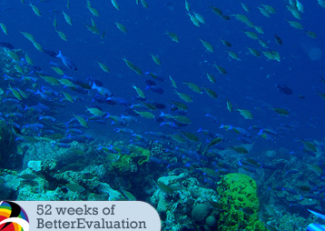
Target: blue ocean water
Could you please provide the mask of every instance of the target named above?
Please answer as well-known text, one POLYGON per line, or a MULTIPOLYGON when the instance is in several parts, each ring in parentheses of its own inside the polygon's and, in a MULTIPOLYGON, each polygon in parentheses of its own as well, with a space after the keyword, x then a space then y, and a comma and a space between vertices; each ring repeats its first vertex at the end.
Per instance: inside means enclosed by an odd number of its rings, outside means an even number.
MULTIPOLYGON (((281 62, 269 61, 264 58, 256 58, 248 54, 246 47, 259 48, 259 44, 240 31, 251 29, 237 20, 225 21, 208 9, 206 3, 194 2, 190 6, 206 18, 206 24, 198 28, 191 23, 184 7, 184 2, 151 2, 150 10, 125 2, 118 3, 122 10, 117 11, 109 1, 91 3, 98 10, 101 16, 97 18, 91 15, 84 3, 71 1, 71 8, 66 10, 66 1, 34 2, 43 14, 39 19, 27 4, 23 5, 18 1, 2 1, 2 8, 12 7, 13 10, 1 12, 1 17, 9 31, 9 36, 2 35, 3 39, 28 52, 34 62, 50 72, 48 64, 52 59, 36 51, 33 44, 24 39, 19 30, 31 33, 42 46, 55 51, 61 50, 63 54, 73 60, 79 68, 78 72, 68 71, 67 75, 75 76, 83 80, 88 76, 101 80, 115 95, 129 99, 133 97, 132 84, 143 87, 145 78, 138 76, 128 69, 121 58, 125 57, 143 70, 159 73, 167 79, 162 85, 166 92, 162 96, 146 91, 150 99, 165 102, 169 99, 177 99, 167 78, 169 74, 178 82, 185 80, 199 85, 212 86, 206 77, 206 71, 216 75, 217 83, 213 88, 219 95, 218 101, 209 98, 206 94, 200 96, 193 93, 184 85, 179 84, 179 92, 188 92, 195 97, 194 102, 189 106, 193 123, 189 129, 192 133, 199 127, 211 126, 205 122, 204 115, 208 112, 217 116, 222 123, 240 126, 250 126, 259 121, 264 125, 274 127, 294 121, 299 122, 301 128, 295 134, 297 138, 319 139, 317 130, 306 125, 310 122, 321 130, 324 126, 320 118, 322 99, 316 95, 316 90, 323 90, 318 78, 322 76, 322 54, 316 61, 311 58, 313 52, 323 52, 322 36, 323 30, 316 25, 315 20, 322 17, 322 8, 315 2, 308 2, 302 20, 305 29, 317 32, 318 38, 313 40, 302 31, 293 28, 284 20, 293 18, 284 6, 284 1, 274 2, 273 6, 278 12, 270 18, 264 17, 256 8, 259 3, 254 1, 248 3, 252 9, 248 16, 252 22, 264 29, 265 33, 259 37, 270 43, 270 48, 278 51, 282 58, 281 62), (287 118, 279 117, 264 106, 262 114, 256 110, 253 121, 245 121, 240 115, 228 113, 222 97, 227 97, 232 103, 240 108, 254 110, 254 107, 261 107, 261 100, 275 107, 287 107, 293 115, 287 118), (89 23, 92 16, 101 31, 106 31, 106 36, 104 40, 86 30, 83 24, 89 23), (240 61, 230 59, 219 39, 230 41, 233 45, 230 50, 240 54, 240 61), (295 93, 291 96, 280 94, 275 87, 275 83, 288 85, 295 93), (66 34, 68 42, 61 40, 52 26, 54 17, 57 17, 58 29, 66 34), (52 11, 65 9, 74 22, 72 27, 65 22, 62 14, 52 11), (198 39, 201 38, 215 46, 216 51, 212 53, 207 52, 198 39), (103 73, 98 67, 96 60, 106 63, 112 69, 110 74, 103 73), (227 69, 229 81, 212 66, 215 62, 227 69), (180 43, 174 43, 164 34, 166 30, 176 33, 180 39, 180 43), (128 30, 127 34, 122 33, 116 28, 115 21, 124 24, 128 30), (151 53, 159 56, 163 64, 160 68, 150 58, 151 53), (273 36, 276 32, 283 40, 283 46, 276 45, 273 36), (299 94, 305 95, 307 99, 299 100, 299 94)), ((238 2, 227 1, 226 3, 218 3, 218 7, 226 14, 245 13, 238 2)), ((287 137, 285 144, 289 146, 293 137, 287 137)), ((150 127, 150 122, 146 121, 141 125, 150 127)), ((117 108, 109 108, 113 113, 117 108)))
MULTIPOLYGON (((193 103, 185 103, 189 108, 187 116, 192 122, 181 130, 185 132, 196 134, 205 146, 207 137, 202 133, 197 133, 200 127, 225 136, 230 142, 221 144, 226 148, 241 145, 236 132, 220 129, 221 124, 243 128, 251 133, 254 146, 249 154, 251 158, 263 160, 265 151, 284 148, 288 151, 281 156, 289 160, 294 153, 303 153, 303 143, 296 140, 317 141, 322 144, 317 146, 320 156, 308 155, 301 160, 319 166, 324 170, 323 144, 325 124, 324 119, 324 98, 320 97, 316 92, 325 93, 325 83, 320 81, 324 76, 325 29, 322 25, 325 10, 315 1, 300 0, 304 7, 301 20, 295 19, 287 9, 288 1, 264 1, 276 9, 276 13, 267 18, 260 13, 261 1, 248 0, 244 2, 250 7, 250 12, 245 12, 239 1, 190 1, 191 13, 196 12, 205 18, 206 23, 196 27, 189 18, 183 1, 148 1, 149 10, 131 1, 118 1, 120 10, 115 9, 110 1, 90 1, 92 7, 98 10, 100 17, 93 16, 87 8, 87 1, 71 0, 67 10, 67 0, 37 1, 29 1, 43 13, 41 17, 36 16, 27 2, 23 4, 17 0, 1 0, 0 5, 0 22, 5 24, 9 34, 0 33, 0 41, 8 42, 27 53, 36 65, 41 67, 43 72, 59 78, 49 66, 51 61, 61 64, 61 60, 38 51, 19 31, 31 33, 41 46, 56 52, 60 51, 78 67, 78 71, 66 69, 64 73, 86 82, 89 76, 100 81, 117 97, 121 97, 134 104, 139 102, 131 99, 137 95, 132 85, 142 88, 149 102, 158 102, 168 106, 162 112, 169 113, 170 100, 183 102, 174 92, 169 75, 178 83, 177 91, 188 95, 193 99, 193 103), (163 95, 155 93, 146 88, 145 79, 156 80, 148 75, 139 76, 127 67, 123 59, 124 57, 145 72, 150 71, 164 77, 167 81, 155 83, 164 89, 163 95), (210 98, 205 92, 198 94, 187 87, 182 81, 194 83, 201 87, 212 88, 218 95, 217 99, 210 98), (270 141, 258 137, 259 130, 248 129, 255 125, 281 133, 270 141), (254 29, 235 19, 234 14, 245 14, 250 21, 264 30, 264 34, 258 34, 254 29), (254 119, 245 119, 238 111, 229 112, 226 103, 227 98, 235 108, 249 110, 253 115, 254 119), (91 25, 92 18, 101 33, 107 31, 103 39, 87 30, 84 24, 91 25), (269 44, 269 48, 262 48, 258 41, 247 37, 243 30, 257 33, 258 37, 269 44), (260 51, 277 51, 281 57, 281 62, 267 59, 260 51), (209 7, 210 4, 221 9, 224 15, 230 15, 230 21, 216 15, 209 7), (293 91, 293 95, 287 95, 279 91, 275 84, 288 86, 293 91), (57 29, 65 33, 68 41, 63 41, 56 32, 52 22, 57 18, 57 29), (294 29, 286 20, 301 22, 305 30, 294 29), (269 108, 284 108, 290 112, 288 116, 280 115, 269 108), (169 38, 165 31, 176 33, 180 40, 177 44, 169 38), (214 48, 214 52, 208 52, 199 39, 209 42, 214 48), (256 49, 261 53, 261 57, 255 57, 249 53, 247 46, 256 49), (110 73, 103 72, 96 61, 106 64, 110 68, 110 73), (63 9, 71 18, 73 25, 67 25, 62 13, 63 9), (128 33, 122 33, 116 26, 117 21, 127 27, 128 33), (224 67, 228 75, 221 75, 213 64, 224 67), (228 57, 227 50, 237 53, 239 61, 228 57), (156 55, 161 61, 161 67, 154 63, 150 54, 156 55), (204 115, 208 113, 218 118, 219 123, 215 123, 204 115), (216 79, 215 85, 208 80, 207 73, 212 74, 216 79), (315 32, 318 38, 310 38, 304 30, 315 32), (282 39, 283 45, 277 44, 274 37, 275 33, 282 39), (232 45, 229 49, 222 44, 221 39, 229 41, 232 45)), ((77 114, 90 116, 89 112, 85 112, 87 107, 97 107, 112 115, 126 115, 125 107, 120 105, 108 105, 92 102, 97 90, 90 90, 88 94, 80 95, 86 98, 85 102, 63 102, 67 108, 56 108, 59 113, 55 117, 61 122, 67 122, 77 114)), ((90 129, 86 132, 99 141, 120 140, 130 140, 131 136, 114 132, 114 128, 120 126, 112 125, 108 122, 106 126, 90 122, 90 129)), ((132 123, 127 126, 136 133, 144 135, 148 131, 169 134, 180 133, 179 129, 165 127, 153 120, 140 117, 141 123, 132 123)), ((50 86, 54 91, 65 91, 72 95, 77 93, 61 86, 50 86)), ((195 150, 197 144, 188 142, 187 149, 195 150)), ((8 83, 1 81, 1 88, 7 89, 8 83)), ((27 89, 26 85, 14 85, 14 87, 27 89)), ((150 112, 158 117, 161 110, 150 112)), ((40 79, 39 86, 49 85, 40 79)), ((24 104, 29 104, 27 99, 24 104)))

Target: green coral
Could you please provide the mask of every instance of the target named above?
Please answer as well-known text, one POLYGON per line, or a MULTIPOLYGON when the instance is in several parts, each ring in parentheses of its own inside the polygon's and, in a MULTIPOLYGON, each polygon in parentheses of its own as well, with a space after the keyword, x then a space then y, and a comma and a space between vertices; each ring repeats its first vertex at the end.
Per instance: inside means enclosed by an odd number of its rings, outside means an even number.
POLYGON ((126 172, 130 170, 130 166, 131 156, 129 155, 124 155, 120 154, 120 157, 118 161, 112 163, 111 167, 114 169, 118 170, 120 172, 126 172))
POLYGON ((131 170, 131 163, 135 163, 137 162, 140 166, 144 163, 149 161, 150 155, 150 151, 146 149, 137 146, 133 146, 132 149, 132 154, 128 155, 118 154, 121 156, 120 157, 117 161, 112 163, 111 166, 113 170, 117 170, 120 172, 127 172, 131 170))
POLYGON ((224 231, 227 230, 246 230, 263 231, 267 230, 264 225, 261 221, 259 221, 258 215, 259 201, 257 195, 257 187, 256 183, 253 179, 246 175, 237 173, 232 173, 227 175, 219 182, 219 186, 217 189, 218 193, 222 196, 218 202, 224 204, 224 211, 220 213, 220 218, 218 221, 218 230, 224 231), (248 208, 255 212, 250 215, 243 212, 244 208, 248 208))
POLYGON ((141 165, 144 163, 149 161, 150 155, 150 151, 146 149, 136 146, 135 147, 134 145, 133 152, 134 150, 138 157, 139 155, 140 157, 139 161, 138 159, 138 164, 141 165))
POLYGON ((9 169, 18 167, 21 163, 21 156, 16 154, 17 149, 17 145, 15 140, 15 136, 11 129, 9 127, 4 121, 0 121, 0 167, 8 168, 9 169))

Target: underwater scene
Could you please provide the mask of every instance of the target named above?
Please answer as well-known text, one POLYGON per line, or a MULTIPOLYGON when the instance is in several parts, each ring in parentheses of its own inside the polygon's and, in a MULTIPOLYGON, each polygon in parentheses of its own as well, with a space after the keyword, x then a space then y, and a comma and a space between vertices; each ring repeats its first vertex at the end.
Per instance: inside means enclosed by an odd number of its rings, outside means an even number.
POLYGON ((276 231, 325 230, 325 158, 324 153, 325 117, 325 0, 210 0, 0 0, 0 200, 56 201, 144 201, 153 206, 160 215, 162 230, 239 230, 276 231))

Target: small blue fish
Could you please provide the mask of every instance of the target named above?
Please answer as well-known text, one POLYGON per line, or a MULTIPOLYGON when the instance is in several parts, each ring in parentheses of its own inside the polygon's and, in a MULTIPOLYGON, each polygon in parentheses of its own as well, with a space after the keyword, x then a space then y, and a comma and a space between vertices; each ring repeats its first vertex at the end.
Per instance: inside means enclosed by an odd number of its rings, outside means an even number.
POLYGON ((204 116, 211 118, 213 121, 214 122, 217 124, 219 124, 219 123, 218 119, 214 116, 208 113, 204 116))
POLYGON ((263 127, 259 125, 252 125, 254 126, 250 126, 249 129, 252 129, 259 130, 263 129, 263 127))
POLYGON ((134 138, 147 143, 149 142, 149 140, 143 136, 135 133, 131 135, 134 137, 134 138))
POLYGON ((72 62, 70 59, 62 55, 61 51, 60 50, 58 55, 56 55, 56 57, 61 59, 64 65, 71 69, 76 71, 78 70, 75 64, 73 63, 72 62))
POLYGON ((61 94, 59 92, 55 91, 51 88, 47 86, 42 86, 41 88, 43 93, 45 93, 49 95, 52 95, 57 97, 61 94))
POLYGON ((92 89, 93 89, 97 90, 99 94, 103 95, 108 97, 113 95, 107 88, 99 86, 98 87, 94 81, 92 84, 92 89))
POLYGON ((23 76, 22 74, 21 79, 22 80, 26 82, 30 82, 28 81, 34 82, 34 83, 38 81, 38 79, 34 77, 27 76, 23 76))
POLYGON ((126 128, 115 128, 114 131, 118 133, 120 132, 126 134, 132 134, 135 132, 133 130, 126 128))
POLYGON ((149 89, 154 92, 158 94, 163 94, 164 92, 164 91, 161 87, 157 86, 147 85, 146 89, 149 89))
POLYGON ((37 92, 34 94, 38 95, 42 96, 40 97, 48 101, 54 101, 58 99, 52 97, 49 95, 45 93, 41 92, 37 89, 37 92))
POLYGON ((44 125, 42 124, 26 124, 26 125, 22 127, 27 128, 32 130, 37 131, 38 131, 44 127, 44 125))
POLYGON ((291 89, 286 85, 281 85, 275 84, 275 87, 278 88, 279 92, 283 93, 287 95, 292 95, 293 93, 292 89, 291 89))
POLYGON ((125 116, 121 114, 121 119, 122 119, 128 122, 129 123, 133 122, 136 123, 141 123, 141 121, 135 117, 133 116, 125 116))
POLYGON ((206 135, 212 138, 215 138, 215 133, 209 130, 205 130, 201 128, 198 128, 200 129, 196 132, 202 132, 206 135))
POLYGON ((147 107, 143 104, 133 104, 129 107, 132 109, 147 109, 147 107))
POLYGON ((53 122, 57 122, 59 121, 55 118, 51 116, 44 116, 40 115, 39 118, 39 120, 48 120, 53 122))
MULTIPOLYGON (((79 123, 76 117, 74 117, 67 122, 65 123, 67 124, 71 124, 75 123, 75 124, 79 123)), ((81 117, 85 118, 82 116, 81 116, 81 117)))
POLYGON ((43 104, 39 103, 35 106, 41 108, 42 108, 42 110, 46 111, 50 111, 50 108, 47 106, 43 104))
POLYGON ((265 133, 275 136, 278 136, 279 135, 278 132, 275 131, 270 129, 262 129, 261 128, 260 133, 266 132, 265 133))
POLYGON ((83 131, 79 129, 73 128, 71 129, 69 129, 65 132, 70 133, 79 134, 79 135, 83 134, 83 131))
POLYGON ((18 84, 22 83, 22 79, 12 77, 7 75, 3 75, 3 79, 6 81, 10 81, 12 83, 18 84))
POLYGON ((125 99, 120 97, 109 97, 105 99, 107 100, 105 101, 111 102, 115 104, 119 104, 121 105, 128 106, 132 104, 130 103, 125 99))
POLYGON ((233 127, 233 128, 236 132, 240 132, 242 134, 246 137, 249 138, 251 137, 251 134, 249 132, 242 128, 238 127, 233 127))
POLYGON ((155 102, 151 104, 153 105, 158 109, 165 109, 166 107, 166 105, 161 103, 157 103, 155 102))
POLYGON ((159 125, 162 126, 166 126, 177 129, 181 128, 181 126, 180 126, 174 122, 163 122, 159 125))

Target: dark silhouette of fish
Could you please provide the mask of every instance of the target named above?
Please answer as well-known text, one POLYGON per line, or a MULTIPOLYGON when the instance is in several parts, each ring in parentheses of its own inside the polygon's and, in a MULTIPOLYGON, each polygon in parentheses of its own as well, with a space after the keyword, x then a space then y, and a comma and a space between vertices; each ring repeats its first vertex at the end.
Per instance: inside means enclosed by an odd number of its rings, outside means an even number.
POLYGON ((283 93, 287 95, 292 95, 293 93, 292 89, 291 89, 286 85, 281 85, 275 84, 275 87, 278 88, 279 92, 283 93))
POLYGON ((8 11, 10 11, 14 9, 15 8, 9 7, 4 8, 0 9, 1 12, 8 11))
POLYGON ((1 42, 0 40, 0 47, 4 47, 10 49, 14 49, 14 46, 11 44, 7 42, 1 42))
POLYGON ((277 44, 280 45, 284 44, 283 43, 281 38, 276 34, 274 36, 277 44))
POLYGON ((56 57, 58 54, 55 52, 46 48, 43 48, 43 52, 48 55, 52 57, 56 57))

